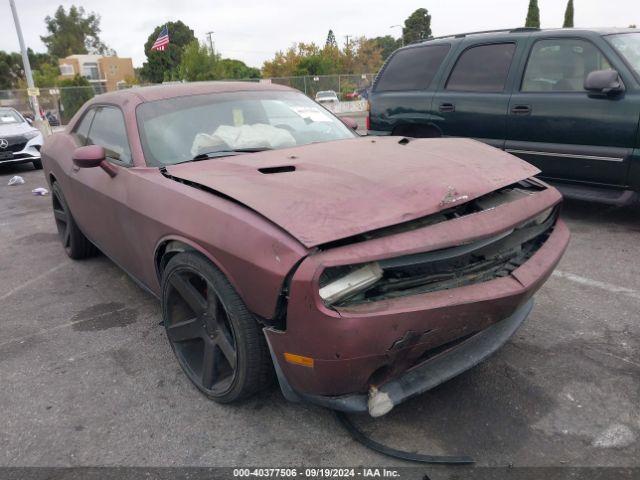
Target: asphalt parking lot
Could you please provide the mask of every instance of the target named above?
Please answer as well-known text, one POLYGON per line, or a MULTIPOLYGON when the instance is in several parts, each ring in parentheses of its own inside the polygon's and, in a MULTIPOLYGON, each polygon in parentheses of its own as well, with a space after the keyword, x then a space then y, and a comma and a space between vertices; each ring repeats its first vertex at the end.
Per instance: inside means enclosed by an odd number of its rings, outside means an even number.
MULTIPOLYGON (((351 440, 329 412, 319 407, 287 403, 276 387, 239 405, 222 406, 209 401, 192 387, 174 359, 161 325, 159 302, 139 288, 105 256, 79 262, 68 259, 60 246, 50 210, 50 196, 32 196, 31 189, 45 185, 44 175, 28 166, 0 167, 0 403, 4 409, 0 429, 0 466, 150 465, 163 466, 407 465, 372 452, 351 440), (9 187, 7 181, 14 174, 23 175, 27 184, 9 187)), ((573 234, 571 244, 557 271, 539 293, 533 313, 509 343, 486 362, 430 392, 401 405, 380 420, 358 417, 355 421, 378 440, 398 448, 434 453, 465 453, 474 456, 480 466, 640 466, 640 208, 619 208, 567 201, 563 214, 573 234)))

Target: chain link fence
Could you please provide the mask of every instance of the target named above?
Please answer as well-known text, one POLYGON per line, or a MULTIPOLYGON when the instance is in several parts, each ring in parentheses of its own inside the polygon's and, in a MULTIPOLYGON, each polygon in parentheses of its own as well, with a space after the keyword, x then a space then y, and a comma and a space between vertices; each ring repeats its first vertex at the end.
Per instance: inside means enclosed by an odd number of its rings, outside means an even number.
POLYGON ((277 77, 268 79, 273 83, 285 85, 299 90, 314 99, 317 92, 332 90, 336 93, 340 101, 349 101, 356 100, 366 97, 375 77, 375 74, 350 74, 348 75, 331 75, 309 76, 285 77, 277 77))
MULTIPOLYGON (((96 92, 95 87, 88 86, 86 87, 67 87, 39 88, 40 94, 38 98, 42 114, 46 116, 52 126, 59 124, 66 124, 76 112, 83 104, 101 91, 96 92)), ((33 118, 33 109, 26 89, 23 90, 0 90, 0 106, 5 106, 14 108, 20 112, 25 116, 33 118)))
MULTIPOLYGON (((358 74, 356 75, 334 75, 281 77, 266 79, 248 79, 243 81, 258 81, 284 85, 297 89, 314 99, 316 94, 321 91, 333 90, 341 103, 334 105, 328 104, 327 107, 337 113, 364 110, 368 91, 375 78, 375 74, 358 74)), ((79 86, 77 87, 62 87, 40 88, 39 101, 42 113, 46 116, 52 126, 65 125, 85 102, 104 91, 101 86, 79 86)), ((18 90, 0 90, 0 106, 12 107, 30 118, 34 115, 26 89, 18 90)), ((123 85, 120 88, 134 88, 137 86, 123 85)))

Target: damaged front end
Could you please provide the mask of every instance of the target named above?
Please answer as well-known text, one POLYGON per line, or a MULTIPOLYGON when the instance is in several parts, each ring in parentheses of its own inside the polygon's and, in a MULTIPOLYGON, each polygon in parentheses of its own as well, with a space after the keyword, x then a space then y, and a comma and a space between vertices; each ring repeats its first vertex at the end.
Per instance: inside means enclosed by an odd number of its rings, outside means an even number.
POLYGON ((557 191, 531 178, 423 218, 323 245, 303 262, 291 280, 286 331, 267 329, 266 334, 283 391, 289 400, 303 399, 344 411, 366 411, 375 416, 382 415, 398 403, 427 390, 473 366, 499 348, 516 330, 531 310, 533 293, 542 285, 559 260, 568 242, 568 230, 558 218, 560 197, 557 191), (305 364, 288 361, 287 354, 309 359, 305 364))
POLYGON ((320 295, 327 306, 338 308, 405 296, 457 288, 506 276, 521 266, 537 252, 552 232, 558 216, 558 208, 550 208, 535 218, 499 234, 462 245, 439 250, 390 258, 367 264, 332 267, 324 270, 320 278, 320 295), (340 284, 344 284, 339 296, 335 291, 340 284))

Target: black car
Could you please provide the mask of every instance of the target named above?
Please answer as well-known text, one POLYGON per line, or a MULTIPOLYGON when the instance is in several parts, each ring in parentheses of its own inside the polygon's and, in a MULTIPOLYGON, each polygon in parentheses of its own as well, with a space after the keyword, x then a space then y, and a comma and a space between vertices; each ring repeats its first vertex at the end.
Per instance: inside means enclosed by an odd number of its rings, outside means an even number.
POLYGON ((542 178, 556 184, 566 196, 618 204, 629 203, 637 199, 640 191, 640 29, 599 30, 560 29, 552 30, 518 28, 508 30, 463 34, 431 39, 399 49, 389 58, 377 77, 370 95, 369 134, 423 137, 452 136, 471 137, 512 153, 539 167, 542 178))

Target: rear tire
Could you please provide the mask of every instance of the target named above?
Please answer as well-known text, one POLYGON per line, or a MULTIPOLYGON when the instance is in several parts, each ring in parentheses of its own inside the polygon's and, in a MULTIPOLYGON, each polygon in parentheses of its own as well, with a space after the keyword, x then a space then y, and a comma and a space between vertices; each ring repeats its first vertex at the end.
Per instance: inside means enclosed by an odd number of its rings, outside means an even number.
POLYGON ((34 169, 39 170, 43 168, 42 164, 42 160, 40 159, 36 160, 35 160, 32 162, 34 169))
POLYGON ((82 259, 94 256, 98 253, 98 249, 88 240, 80 230, 75 221, 67 204, 61 188, 56 181, 52 186, 52 203, 54 216, 59 235, 65 251, 70 258, 75 259, 82 259))
POLYGON ((194 252, 177 253, 170 259, 163 273, 162 284, 162 301, 163 319, 168 339, 180 365, 193 384, 210 399, 220 403, 231 403, 253 395, 271 384, 274 376, 272 363, 262 328, 222 272, 201 255, 194 252))

